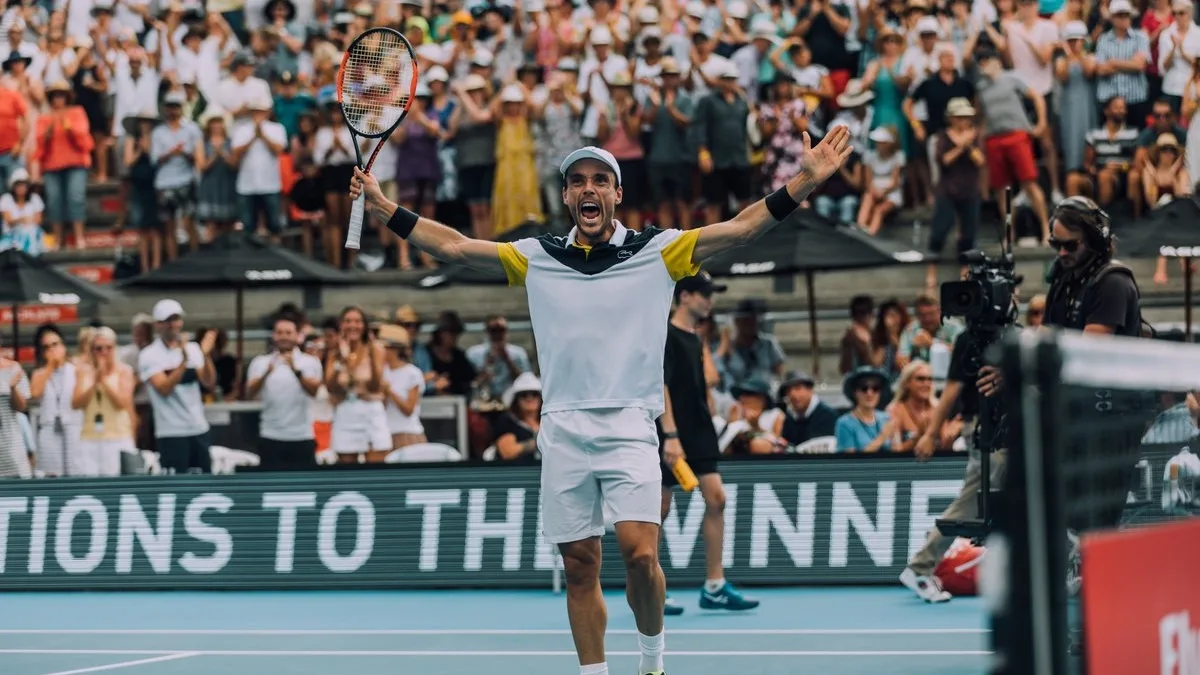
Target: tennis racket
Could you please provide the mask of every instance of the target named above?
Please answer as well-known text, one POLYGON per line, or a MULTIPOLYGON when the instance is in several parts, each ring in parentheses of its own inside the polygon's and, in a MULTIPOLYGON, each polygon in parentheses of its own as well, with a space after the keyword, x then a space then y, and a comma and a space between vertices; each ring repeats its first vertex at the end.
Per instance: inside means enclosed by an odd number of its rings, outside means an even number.
MULTIPOLYGON (((368 173, 388 137, 404 119, 414 98, 418 80, 418 70, 413 47, 401 33, 389 28, 371 28, 358 36, 344 53, 338 76, 337 94, 348 129, 351 133, 358 166, 368 173), (378 139, 378 144, 364 165, 359 138, 378 139)), ((364 195, 360 196, 353 202, 345 249, 359 249, 365 206, 364 195)))

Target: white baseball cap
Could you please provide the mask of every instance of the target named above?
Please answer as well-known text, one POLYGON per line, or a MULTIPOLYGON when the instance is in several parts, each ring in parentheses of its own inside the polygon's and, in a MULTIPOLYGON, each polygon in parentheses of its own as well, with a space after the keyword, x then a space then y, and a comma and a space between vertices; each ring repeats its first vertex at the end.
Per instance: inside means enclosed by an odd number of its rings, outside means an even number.
POLYGON ((157 322, 162 322, 170 320, 174 316, 184 317, 185 313, 181 305, 178 301, 171 299, 164 299, 157 302, 152 309, 152 317, 157 322))
POLYGON ((1128 0, 1111 0, 1109 11, 1110 15, 1128 14, 1131 15, 1135 13, 1133 6, 1128 0))
MULTIPOLYGON (((932 16, 924 16, 919 19, 916 26, 916 31, 919 35, 926 34, 938 34, 940 31, 940 25, 938 19, 932 16)), ((1123 0, 1113 0, 1114 2, 1120 2, 1123 0)))
POLYGON ((564 178, 572 165, 580 160, 590 159, 602 162, 614 172, 619 187, 621 185, 622 179, 620 168, 616 159, 610 152, 595 146, 587 146, 572 152, 565 158, 560 167, 560 172, 564 178))
POLYGON ((1074 20, 1069 22, 1062 28, 1061 37, 1063 40, 1084 39, 1088 36, 1088 32, 1087 25, 1082 21, 1074 20))

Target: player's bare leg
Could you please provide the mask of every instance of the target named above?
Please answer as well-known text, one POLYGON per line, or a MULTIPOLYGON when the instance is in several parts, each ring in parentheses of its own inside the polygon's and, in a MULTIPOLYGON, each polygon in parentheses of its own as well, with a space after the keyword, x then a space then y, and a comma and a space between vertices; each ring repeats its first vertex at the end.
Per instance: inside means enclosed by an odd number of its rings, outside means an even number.
POLYGON ((702 522, 702 534, 705 546, 707 583, 724 582, 723 559, 725 522, 724 517, 726 498, 721 477, 718 473, 699 475, 699 488, 705 503, 705 510, 702 522))
POLYGON ((627 578, 626 594, 629 605, 633 612, 639 633, 639 644, 642 655, 639 674, 663 672, 662 655, 664 647, 663 624, 665 597, 665 577, 659 564, 658 551, 660 527, 653 523, 630 521, 617 522, 615 528, 618 544, 625 562, 627 578))
POLYGON ((581 668, 605 663, 604 639, 607 623, 607 614, 599 579, 601 563, 601 546, 599 536, 558 545, 563 558, 568 614, 575 645, 581 668))

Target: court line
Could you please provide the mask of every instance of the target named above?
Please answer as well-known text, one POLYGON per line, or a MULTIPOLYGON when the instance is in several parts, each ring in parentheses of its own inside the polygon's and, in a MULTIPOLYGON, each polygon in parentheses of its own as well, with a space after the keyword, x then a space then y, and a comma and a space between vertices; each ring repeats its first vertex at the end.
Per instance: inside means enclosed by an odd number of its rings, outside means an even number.
MULTIPOLYGON (((570 629, 449 629, 440 629, 213 629, 0 629, 0 634, 21 635, 204 635, 303 636, 310 635, 333 636, 395 636, 476 635, 513 636, 530 635, 571 635, 570 629)), ((990 629, 974 628, 871 628, 815 629, 796 628, 784 629, 667 629, 670 635, 891 635, 982 634, 989 633, 990 629)), ((638 631, 630 629, 609 629, 607 635, 636 635, 638 631)))
MULTIPOLYGON (((84 649, 0 649, 0 654, 76 655, 87 654, 161 655, 176 658, 187 656, 246 656, 319 657, 558 657, 577 656, 575 651, 508 651, 390 650, 203 650, 185 652, 158 650, 84 649)), ((759 651, 669 651, 668 657, 692 656, 696 657, 797 656, 897 657, 960 656, 987 656, 992 652, 984 650, 900 650, 872 651, 850 650, 818 650, 796 651, 763 650, 759 651)), ((607 653, 612 656, 640 656, 641 652, 625 651, 607 653)))
POLYGON ((183 659, 198 656, 199 652, 181 652, 156 657, 104 665, 64 671, 57 671, 46 675, 80 675, 86 673, 100 672, 120 669, 142 665, 183 659))

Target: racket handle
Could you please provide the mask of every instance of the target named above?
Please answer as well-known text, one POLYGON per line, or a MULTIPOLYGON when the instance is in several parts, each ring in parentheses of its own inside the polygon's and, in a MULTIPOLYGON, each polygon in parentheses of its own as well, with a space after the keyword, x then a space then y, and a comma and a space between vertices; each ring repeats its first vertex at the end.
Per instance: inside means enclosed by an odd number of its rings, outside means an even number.
POLYGON ((348 228, 347 237, 345 248, 351 250, 358 250, 360 247, 360 241, 365 209, 365 196, 361 195, 353 201, 348 228))

